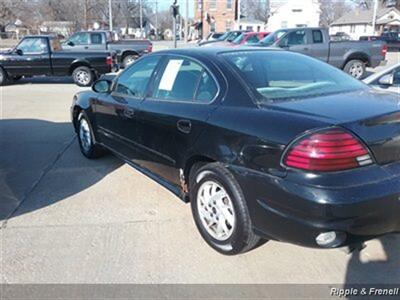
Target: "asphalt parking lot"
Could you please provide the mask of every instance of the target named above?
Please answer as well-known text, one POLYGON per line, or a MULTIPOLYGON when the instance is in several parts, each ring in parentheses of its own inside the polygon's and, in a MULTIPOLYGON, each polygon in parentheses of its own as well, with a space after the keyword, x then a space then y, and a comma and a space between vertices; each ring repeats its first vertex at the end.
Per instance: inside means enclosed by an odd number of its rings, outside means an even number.
MULTIPOLYGON (((69 109, 73 94, 82 89, 76 86, 68 79, 24 79, 18 84, 0 88, 0 157, 1 283, 330 283, 400 283, 400 236, 393 235, 368 242, 365 250, 348 255, 338 250, 314 250, 272 241, 246 254, 233 257, 222 256, 206 245, 195 228, 189 207, 168 191, 144 175, 112 156, 92 161, 85 159, 81 154, 70 122, 69 109)), ((397 55, 391 55, 389 64, 399 60, 397 55)))

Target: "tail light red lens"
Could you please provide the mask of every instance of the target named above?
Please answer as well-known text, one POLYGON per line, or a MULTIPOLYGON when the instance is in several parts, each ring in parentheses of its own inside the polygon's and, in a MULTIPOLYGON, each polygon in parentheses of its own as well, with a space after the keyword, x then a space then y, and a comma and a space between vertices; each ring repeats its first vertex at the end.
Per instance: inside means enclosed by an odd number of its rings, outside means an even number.
POLYGON ((148 48, 146 49, 148 53, 151 53, 152 51, 153 46, 154 45, 150 44, 146 47, 148 48))
POLYGON ((353 135, 341 129, 326 129, 309 135, 295 142, 286 153, 283 161, 286 166, 303 170, 324 172, 345 170, 352 169, 372 164, 373 161, 366 147, 353 135))
POLYGON ((110 66, 114 65, 113 64, 113 58, 110 56, 109 55, 106 59, 106 64, 110 66))
POLYGON ((388 50, 388 48, 387 44, 384 44, 381 49, 381 53, 384 58, 385 58, 388 50))

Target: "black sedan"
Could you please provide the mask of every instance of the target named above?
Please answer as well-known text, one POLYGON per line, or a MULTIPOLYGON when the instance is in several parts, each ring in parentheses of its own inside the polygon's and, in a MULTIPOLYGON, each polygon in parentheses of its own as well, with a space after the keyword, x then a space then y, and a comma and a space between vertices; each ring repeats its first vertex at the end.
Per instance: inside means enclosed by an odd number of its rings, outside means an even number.
POLYGON ((71 110, 73 124, 77 133, 82 153, 89 158, 96 158, 110 151, 190 202, 195 222, 203 238, 215 249, 224 254, 237 254, 250 250, 264 240, 270 239, 319 248, 332 248, 350 245, 400 230, 400 101, 398 97, 373 90, 339 70, 312 58, 299 54, 277 50, 245 48, 238 50, 222 48, 198 48, 158 52, 141 58, 112 81, 105 79, 95 82, 92 91, 80 92, 75 96, 71 110))

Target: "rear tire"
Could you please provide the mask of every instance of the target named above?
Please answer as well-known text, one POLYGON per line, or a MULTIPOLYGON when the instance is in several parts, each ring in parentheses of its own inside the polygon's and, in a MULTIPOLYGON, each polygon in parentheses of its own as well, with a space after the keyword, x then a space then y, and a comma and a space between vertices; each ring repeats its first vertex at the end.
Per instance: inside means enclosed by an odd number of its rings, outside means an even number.
POLYGON ((122 66, 125 68, 128 67, 128 66, 136 61, 138 57, 137 55, 129 55, 125 56, 122 62, 122 66))
POLYGON ((364 78, 366 70, 366 67, 364 62, 360 60, 356 59, 355 60, 351 60, 348 62, 346 64, 343 70, 347 73, 353 77, 357 79, 361 79, 364 78))
POLYGON ((87 87, 92 85, 95 79, 95 76, 91 69, 85 66, 82 66, 75 68, 72 73, 72 76, 75 83, 79 86, 83 87, 87 87))
POLYGON ((190 185, 190 196, 192 213, 197 227, 204 240, 213 248, 219 252, 226 255, 234 255, 246 252, 252 249, 258 245, 260 238, 253 232, 252 225, 245 198, 241 189, 237 181, 229 170, 219 163, 209 163, 191 172, 190 185))
POLYGON ((87 117, 84 113, 81 113, 78 118, 77 135, 80 148, 81 151, 84 156, 90 159, 98 158, 104 156, 106 153, 105 149, 95 143, 93 136, 93 131, 89 121, 87 117))

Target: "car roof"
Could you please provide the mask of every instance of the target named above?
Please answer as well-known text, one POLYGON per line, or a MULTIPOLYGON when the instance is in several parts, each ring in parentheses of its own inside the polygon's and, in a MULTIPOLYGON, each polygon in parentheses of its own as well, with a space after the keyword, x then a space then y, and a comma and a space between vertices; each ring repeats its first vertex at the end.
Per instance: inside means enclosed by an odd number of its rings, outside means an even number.
POLYGON ((154 52, 154 54, 175 54, 179 55, 198 56, 198 55, 203 56, 215 56, 222 53, 232 52, 245 51, 284 51, 280 48, 266 47, 260 47, 244 46, 239 49, 232 49, 227 47, 221 46, 216 46, 214 47, 195 47, 187 48, 171 49, 154 52))
POLYGON ((27 35, 23 38, 56 38, 56 36, 54 35, 46 35, 42 34, 40 35, 27 35))

